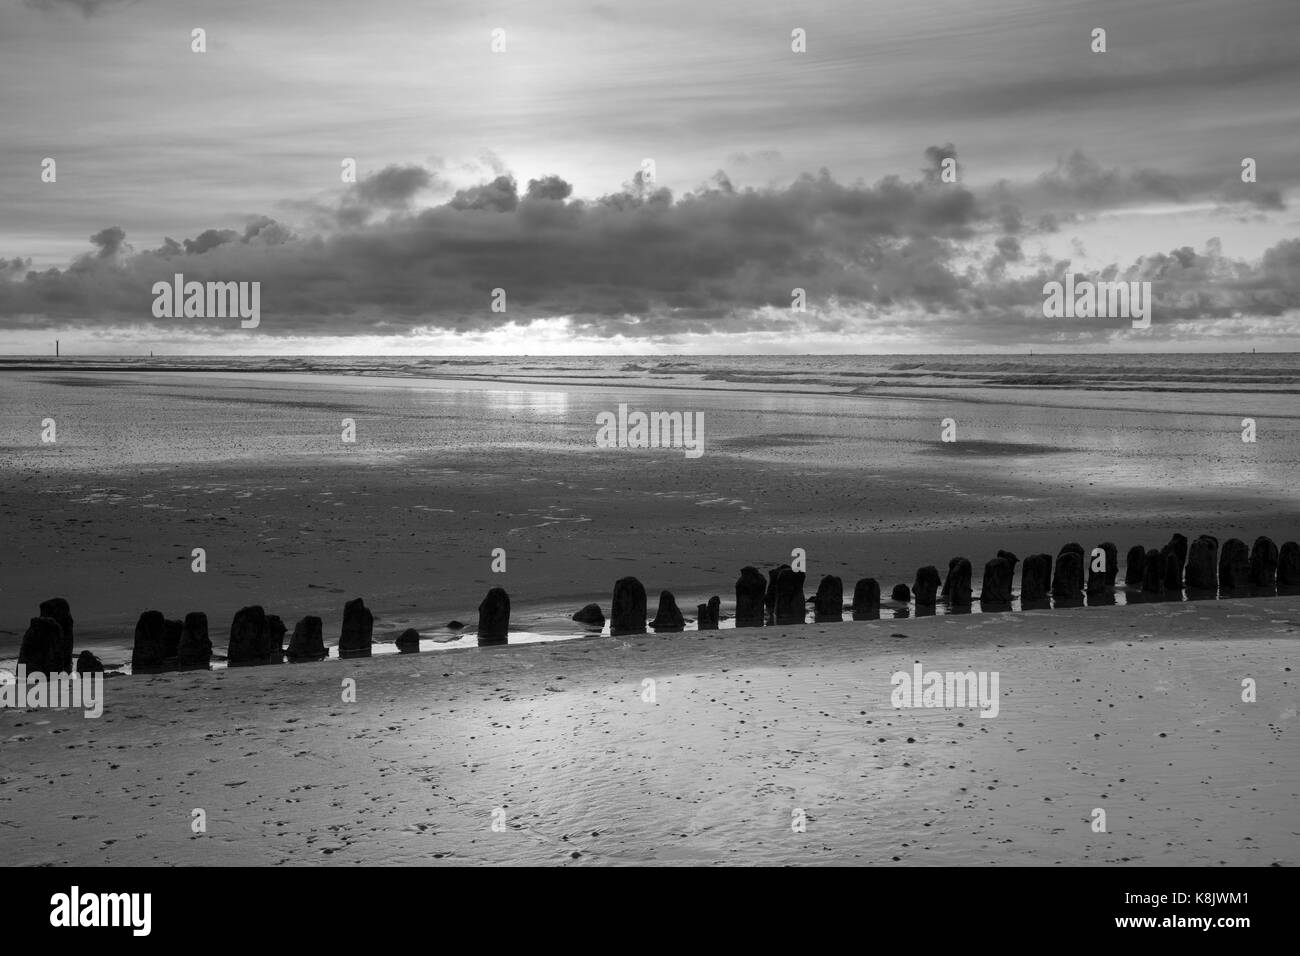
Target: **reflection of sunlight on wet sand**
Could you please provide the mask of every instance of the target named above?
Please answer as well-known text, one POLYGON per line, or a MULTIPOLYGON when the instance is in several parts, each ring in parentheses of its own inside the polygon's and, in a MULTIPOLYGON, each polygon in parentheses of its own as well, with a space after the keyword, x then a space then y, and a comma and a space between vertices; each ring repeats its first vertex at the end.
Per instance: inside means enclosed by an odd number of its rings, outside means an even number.
MULTIPOLYGON (((396 461, 427 461, 441 451, 469 450, 566 452, 585 449, 597 455, 595 413, 623 402, 654 409, 699 411, 706 415, 705 455, 817 468, 951 470, 934 457, 960 457, 959 474, 986 477, 1008 474, 1053 489, 1086 486, 1148 490, 1185 486, 1194 473, 1196 487, 1227 490, 1249 484, 1258 494, 1287 494, 1300 451, 1300 428, 1292 398, 1257 391, 1216 394, 1090 391, 1074 388, 1001 390, 987 403, 972 385, 887 397, 876 394, 788 394, 648 388, 644 382, 621 382, 617 388, 574 383, 519 387, 488 380, 389 378, 303 373, 140 372, 67 372, 54 384, 35 373, 17 372, 1 384, 17 418, 40 403, 64 407, 81 396, 69 383, 99 385, 96 402, 55 450, 16 444, 11 463, 71 471, 302 457, 326 463, 380 466, 396 461), (337 423, 345 414, 358 422, 360 441, 341 446, 337 423), (949 416, 957 421, 958 442, 939 449, 938 422, 949 416), (1240 442, 1241 418, 1248 414, 1259 421, 1259 443, 1240 442)), ((713 493, 708 500, 719 507, 742 507, 735 497, 713 493)), ((642 459, 650 468, 663 466, 652 454, 642 459)), ((953 490, 970 491, 969 480, 953 490)))
POLYGON ((548 417, 567 417, 570 404, 570 392, 565 388, 519 390, 488 389, 474 395, 475 402, 485 404, 496 409, 514 412, 531 412, 548 417))

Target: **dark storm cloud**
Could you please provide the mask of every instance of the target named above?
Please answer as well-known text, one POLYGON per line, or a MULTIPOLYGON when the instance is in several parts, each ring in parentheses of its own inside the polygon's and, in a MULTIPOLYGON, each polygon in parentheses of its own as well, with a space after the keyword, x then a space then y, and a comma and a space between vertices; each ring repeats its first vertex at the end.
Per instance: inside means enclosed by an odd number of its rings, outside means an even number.
POLYGON ((32 260, 29 258, 21 258, 15 257, 8 260, 0 259, 0 281, 15 278, 23 275, 30 270, 32 260))
POLYGON ((1020 241, 1013 236, 1005 236, 998 239, 995 244, 998 251, 1007 261, 1020 261, 1023 257, 1020 241))
POLYGON ((436 173, 422 166, 412 164, 404 165, 393 164, 373 173, 367 174, 347 190, 336 209, 328 209, 315 205, 316 220, 331 218, 344 227, 358 227, 369 221, 375 214, 409 209, 417 195, 422 191, 443 186, 442 182, 436 173))
POLYGON ((240 236, 237 232, 227 229, 222 230, 210 229, 203 232, 193 240, 184 239, 182 245, 187 255, 200 255, 223 244, 237 240, 240 236))
POLYGON ((391 165, 381 170, 364 177, 356 185, 355 191, 357 199, 363 204, 371 207, 399 208, 406 206, 420 190, 429 188, 433 181, 433 177, 429 170, 417 165, 391 165))
POLYGON ((1054 169, 1042 175, 1038 182, 1041 188, 1051 196, 1068 199, 1090 207, 1112 206, 1139 201, 1162 200, 1182 201, 1188 189, 1175 176, 1152 169, 1141 169, 1131 173, 1112 168, 1106 168, 1080 150, 1076 150, 1066 157, 1059 159, 1054 169))
MULTIPOLYGON (((443 204, 305 239, 290 238, 282 225, 262 218, 243 231, 217 228, 123 259, 98 259, 94 275, 77 278, 55 268, 0 287, 0 315, 84 316, 86 324, 116 324, 149 316, 151 284, 182 269, 188 280, 260 280, 268 330, 344 334, 402 332, 421 326, 462 330, 491 328, 511 321, 566 314, 585 333, 655 335, 687 330, 743 329, 737 312, 790 304, 792 288, 803 286, 814 301, 834 296, 881 303, 920 302, 935 306, 958 306, 964 281, 946 268, 953 243, 972 236, 978 217, 976 197, 957 185, 933 186, 889 177, 872 186, 840 184, 827 172, 803 176, 784 189, 737 191, 723 172, 702 188, 677 199, 637 171, 624 191, 589 201, 569 199, 571 184, 554 175, 530 181, 523 197, 509 174, 458 192, 443 204), (506 289, 509 309, 497 314, 488 309, 493 288, 506 289), (257 243, 267 233, 278 241, 257 243)), ((95 238, 102 258, 123 248, 122 230, 107 230, 95 238)), ((422 179, 409 175, 400 180, 412 189, 422 179)), ((405 193, 394 189, 379 195, 392 200, 405 193)))
POLYGON ((570 197, 573 186, 557 175, 550 175, 539 179, 529 180, 526 197, 531 200, 546 199, 561 201, 570 197))
MULTIPOLYGON (((380 221, 357 220, 340 228, 301 238, 271 217, 256 217, 239 230, 217 227, 134 254, 122 229, 113 226, 91 237, 95 248, 65 270, 51 269, 0 283, 0 319, 11 328, 63 324, 118 327, 151 322, 152 284, 181 271, 189 281, 261 281, 262 335, 401 335, 419 328, 473 333, 540 318, 567 316, 577 335, 653 337, 681 334, 834 331, 855 311, 942 315, 992 339, 1023 334, 1042 303, 1043 282, 1059 279, 1069 262, 1045 262, 1030 276, 1019 237, 1021 194, 1006 182, 980 197, 960 185, 935 182, 931 174, 955 149, 947 145, 926 150, 927 165, 916 182, 889 175, 873 185, 840 183, 824 169, 780 188, 738 189, 722 171, 698 189, 676 198, 638 171, 622 191, 592 200, 571 199, 572 186, 557 174, 531 180, 521 197, 515 178, 505 173, 426 209, 407 204, 427 179, 395 166, 365 179, 367 189, 341 192, 337 210, 368 209, 358 199, 397 207, 380 221), (794 288, 806 290, 809 313, 789 309, 794 288), (507 295, 507 312, 490 310, 494 288, 507 295), (972 252, 984 267, 968 266, 972 252)), ((1112 274, 1153 281, 1164 318, 1214 316, 1252 310, 1268 316, 1300 305, 1300 245, 1278 244, 1256 265, 1224 259, 1215 246, 1200 254, 1184 249, 1145 258, 1112 274)), ((1169 194, 1172 187, 1159 172, 1119 173, 1077 154, 1028 187, 1031 194, 1096 204, 1169 194)), ((175 326, 195 331, 222 327, 219 321, 176 319, 175 326)), ((22 275, 11 259, 0 275, 22 275)))
POLYGON ((113 226, 104 229, 90 237, 91 243, 100 249, 97 255, 100 259, 115 257, 119 252, 123 251, 126 234, 121 227, 113 226))
POLYGON ((1215 242, 1199 254, 1189 246, 1142 258, 1121 273, 1122 278, 1132 281, 1151 281, 1159 316, 1166 321, 1211 318, 1225 318, 1241 314, 1277 316, 1300 307, 1300 239, 1286 239, 1266 250, 1259 264, 1252 266, 1222 257, 1215 242))
POLYGON ((500 175, 490 183, 458 191, 448 205, 456 210, 474 210, 507 213, 512 212, 518 207, 519 199, 515 179, 509 175, 500 175))
POLYGON ((272 245, 288 242, 296 238, 293 232, 287 227, 268 216, 260 216, 248 222, 241 240, 246 243, 261 243, 272 245))

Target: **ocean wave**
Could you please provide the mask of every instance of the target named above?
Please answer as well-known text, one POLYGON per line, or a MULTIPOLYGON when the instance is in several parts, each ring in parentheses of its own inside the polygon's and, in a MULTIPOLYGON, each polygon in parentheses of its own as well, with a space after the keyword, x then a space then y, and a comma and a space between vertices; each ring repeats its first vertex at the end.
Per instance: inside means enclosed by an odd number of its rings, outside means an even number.
POLYGON ((1228 391, 1291 394, 1300 388, 1300 356, 1294 353, 1236 354, 1121 354, 1099 361, 1095 356, 860 356, 749 356, 621 356, 491 357, 411 356, 137 357, 0 357, 0 371, 76 372, 81 371, 301 373, 539 383, 620 382, 642 386, 690 387, 693 383, 866 393, 880 389, 1023 389, 1151 392, 1228 391))

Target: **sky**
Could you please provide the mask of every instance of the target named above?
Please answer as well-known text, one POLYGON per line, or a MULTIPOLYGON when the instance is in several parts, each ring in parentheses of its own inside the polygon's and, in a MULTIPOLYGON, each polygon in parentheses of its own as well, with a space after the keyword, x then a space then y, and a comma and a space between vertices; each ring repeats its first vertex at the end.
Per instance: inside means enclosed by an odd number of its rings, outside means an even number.
POLYGON ((1284 0, 822 0, 817 3, 656 0, 650 3, 265 0, 5 0, 0 5, 0 353, 73 354, 479 354, 839 352, 1300 350, 1300 2, 1284 0), (1043 285, 1070 273, 1100 281, 1151 281, 1155 303, 1149 330, 1118 320, 1044 318, 1043 285), (190 282, 260 282, 260 323, 253 329, 227 317, 155 317, 153 285, 180 273, 190 282), (1256 182, 1242 182, 1242 159, 1255 160, 1256 182), (206 52, 192 50, 194 29, 205 30, 206 52), (355 160, 356 182, 344 182, 344 160, 355 160))

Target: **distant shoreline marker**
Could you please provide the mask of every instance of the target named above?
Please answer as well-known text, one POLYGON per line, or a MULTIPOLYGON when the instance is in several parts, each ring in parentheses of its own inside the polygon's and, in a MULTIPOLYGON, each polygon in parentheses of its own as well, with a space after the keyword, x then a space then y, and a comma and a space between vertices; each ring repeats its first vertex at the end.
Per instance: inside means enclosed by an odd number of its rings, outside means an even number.
POLYGON ((59 340, 56 339, 56 357, 59 357, 59 340))

